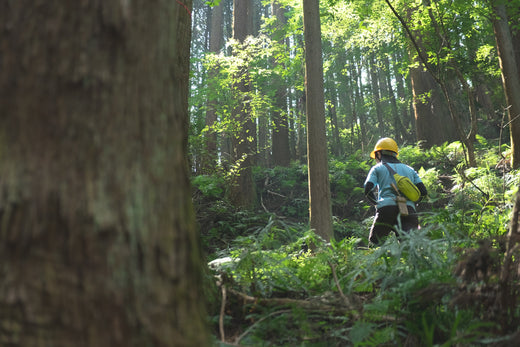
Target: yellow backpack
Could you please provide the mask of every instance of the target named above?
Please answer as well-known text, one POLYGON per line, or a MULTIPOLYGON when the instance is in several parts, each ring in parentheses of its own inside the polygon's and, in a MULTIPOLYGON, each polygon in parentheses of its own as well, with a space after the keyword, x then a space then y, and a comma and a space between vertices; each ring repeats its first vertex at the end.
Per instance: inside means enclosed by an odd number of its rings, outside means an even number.
POLYGON ((393 177, 396 183, 398 190, 408 199, 416 203, 420 198, 421 194, 418 188, 408 177, 400 175, 393 170, 387 163, 383 163, 389 171, 393 177))

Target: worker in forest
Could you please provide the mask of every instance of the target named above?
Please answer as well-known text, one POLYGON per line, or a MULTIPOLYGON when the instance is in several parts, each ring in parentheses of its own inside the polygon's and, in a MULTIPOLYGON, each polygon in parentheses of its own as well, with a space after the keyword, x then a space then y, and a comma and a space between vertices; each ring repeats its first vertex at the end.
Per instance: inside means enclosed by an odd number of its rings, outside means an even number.
POLYGON ((427 190, 417 173, 413 168, 401 162, 397 159, 399 152, 397 143, 392 138, 381 138, 376 144, 370 155, 371 158, 376 160, 376 164, 370 170, 364 184, 364 193, 368 200, 375 205, 376 211, 375 218, 369 234, 369 240, 371 244, 379 245, 383 242, 385 237, 389 235, 391 231, 395 232, 397 237, 399 237, 399 231, 407 231, 418 228, 419 222, 415 204, 423 199, 427 194, 427 190), (414 184, 417 191, 416 195, 417 197, 415 202, 405 197, 399 190, 396 184, 395 178, 400 176, 406 177, 414 184), (401 205, 402 206, 398 206, 398 198, 401 205), (393 176, 396 172, 399 176, 393 176), (377 199, 375 192, 377 187, 377 199))

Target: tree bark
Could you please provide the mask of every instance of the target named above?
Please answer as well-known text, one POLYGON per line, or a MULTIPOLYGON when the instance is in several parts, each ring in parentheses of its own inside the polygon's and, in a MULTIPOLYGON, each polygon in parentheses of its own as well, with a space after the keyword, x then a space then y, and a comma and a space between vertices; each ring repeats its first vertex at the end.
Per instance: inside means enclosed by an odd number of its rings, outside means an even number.
MULTIPOLYGON (((282 76, 275 76, 272 82, 276 93, 274 100, 275 104, 275 109, 273 113, 272 148, 272 152, 273 164, 277 166, 289 166, 290 162, 289 139, 289 133, 287 113, 287 89, 284 80, 282 76)), ((279 45, 284 45, 285 37, 283 29, 285 22, 285 10, 278 0, 272 1, 272 15, 276 17, 276 27, 273 33, 273 40, 277 41, 279 45)), ((282 66, 282 63, 275 58, 274 66, 282 66)))
MULTIPOLYGON (((235 82, 233 87, 235 103, 232 112, 232 117, 236 126, 237 131, 232 137, 233 159, 235 168, 235 172, 230 189, 230 200, 235 206, 248 208, 253 207, 256 203, 256 195, 252 173, 252 168, 255 162, 257 139, 256 125, 252 117, 250 105, 249 103, 251 88, 247 66, 241 66, 235 77, 235 82)), ((241 44, 245 42, 246 37, 252 32, 252 0, 234 0, 233 5, 233 38, 241 44)))
POLYGON ((331 197, 328 170, 327 148, 323 83, 323 73, 321 35, 319 0, 303 0, 303 14, 305 49, 305 76, 307 123, 307 147, 309 182, 310 227, 327 242, 333 237, 331 206, 331 197))
POLYGON ((124 2, 96 1, 21 0, 1 3, 0 62, 0 178, 0 261, 2 268, 0 287, 0 344, 4 346, 44 347, 191 346, 208 345, 201 289, 202 266, 189 185, 187 159, 187 110, 191 1, 142 1, 124 2))
POLYGON ((435 145, 440 145, 447 141, 450 142, 458 138, 451 119, 449 111, 444 100, 441 92, 432 76, 419 65, 419 67, 414 67, 410 69, 410 73, 412 85, 413 103, 415 118, 417 138, 425 148, 429 148, 435 145))
POLYGON ((496 0, 492 2, 495 13, 492 17, 492 21, 496 40, 503 85, 505 92, 509 122, 511 149, 511 166, 515 169, 520 167, 520 147, 517 142, 520 141, 520 78, 518 66, 516 61, 513 43, 507 17, 506 6, 500 1, 496 0))
MULTIPOLYGON (((216 110, 217 106, 217 97, 218 95, 216 79, 218 75, 218 67, 213 67, 208 73, 208 93, 207 108, 205 122, 207 129, 205 136, 206 155, 203 159, 202 168, 203 166, 203 173, 211 173, 215 168, 218 156, 217 139, 217 134, 213 127, 217 122, 217 114, 216 110)), ((211 23, 209 35, 209 52, 216 54, 222 49, 223 43, 223 5, 221 4, 211 9, 211 23)))

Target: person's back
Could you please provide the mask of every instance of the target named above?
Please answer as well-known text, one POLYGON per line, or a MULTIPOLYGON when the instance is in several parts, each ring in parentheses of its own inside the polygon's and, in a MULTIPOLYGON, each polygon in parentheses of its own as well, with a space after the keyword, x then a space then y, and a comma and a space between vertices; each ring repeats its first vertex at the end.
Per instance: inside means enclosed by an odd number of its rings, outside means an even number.
POLYGON ((376 159, 377 164, 372 167, 369 172, 364 185, 367 198, 376 206, 376 215, 370 231, 369 241, 375 244, 380 244, 383 238, 387 236, 392 231, 397 232, 395 226, 397 223, 397 218, 401 216, 401 224, 402 230, 407 231, 418 227, 419 223, 415 208, 415 203, 407 198, 406 203, 408 211, 408 216, 400 215, 396 201, 397 193, 392 185, 395 181, 392 175, 384 163, 388 164, 394 171, 400 175, 408 177, 418 188, 423 199, 427 194, 427 190, 416 171, 411 167, 401 162, 397 159, 398 153, 398 147, 394 140, 389 138, 384 138, 379 140, 371 154, 371 158, 376 159), (378 196, 376 198, 374 191, 377 187, 378 196))

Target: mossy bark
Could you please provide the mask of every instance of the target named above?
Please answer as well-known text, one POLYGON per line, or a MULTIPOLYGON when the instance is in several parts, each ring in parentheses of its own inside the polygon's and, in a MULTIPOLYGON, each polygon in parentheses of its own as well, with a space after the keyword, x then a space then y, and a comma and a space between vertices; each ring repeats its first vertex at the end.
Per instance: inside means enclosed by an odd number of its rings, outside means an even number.
POLYGON ((24 0, 0 4, 0 20, 4 28, 0 34, 0 149, 0 265, 2 280, 0 284, 0 345, 21 346, 182 346, 205 345, 206 339, 200 291, 201 265, 189 188, 186 159, 187 129, 187 92, 191 1, 92 1, 24 0))

